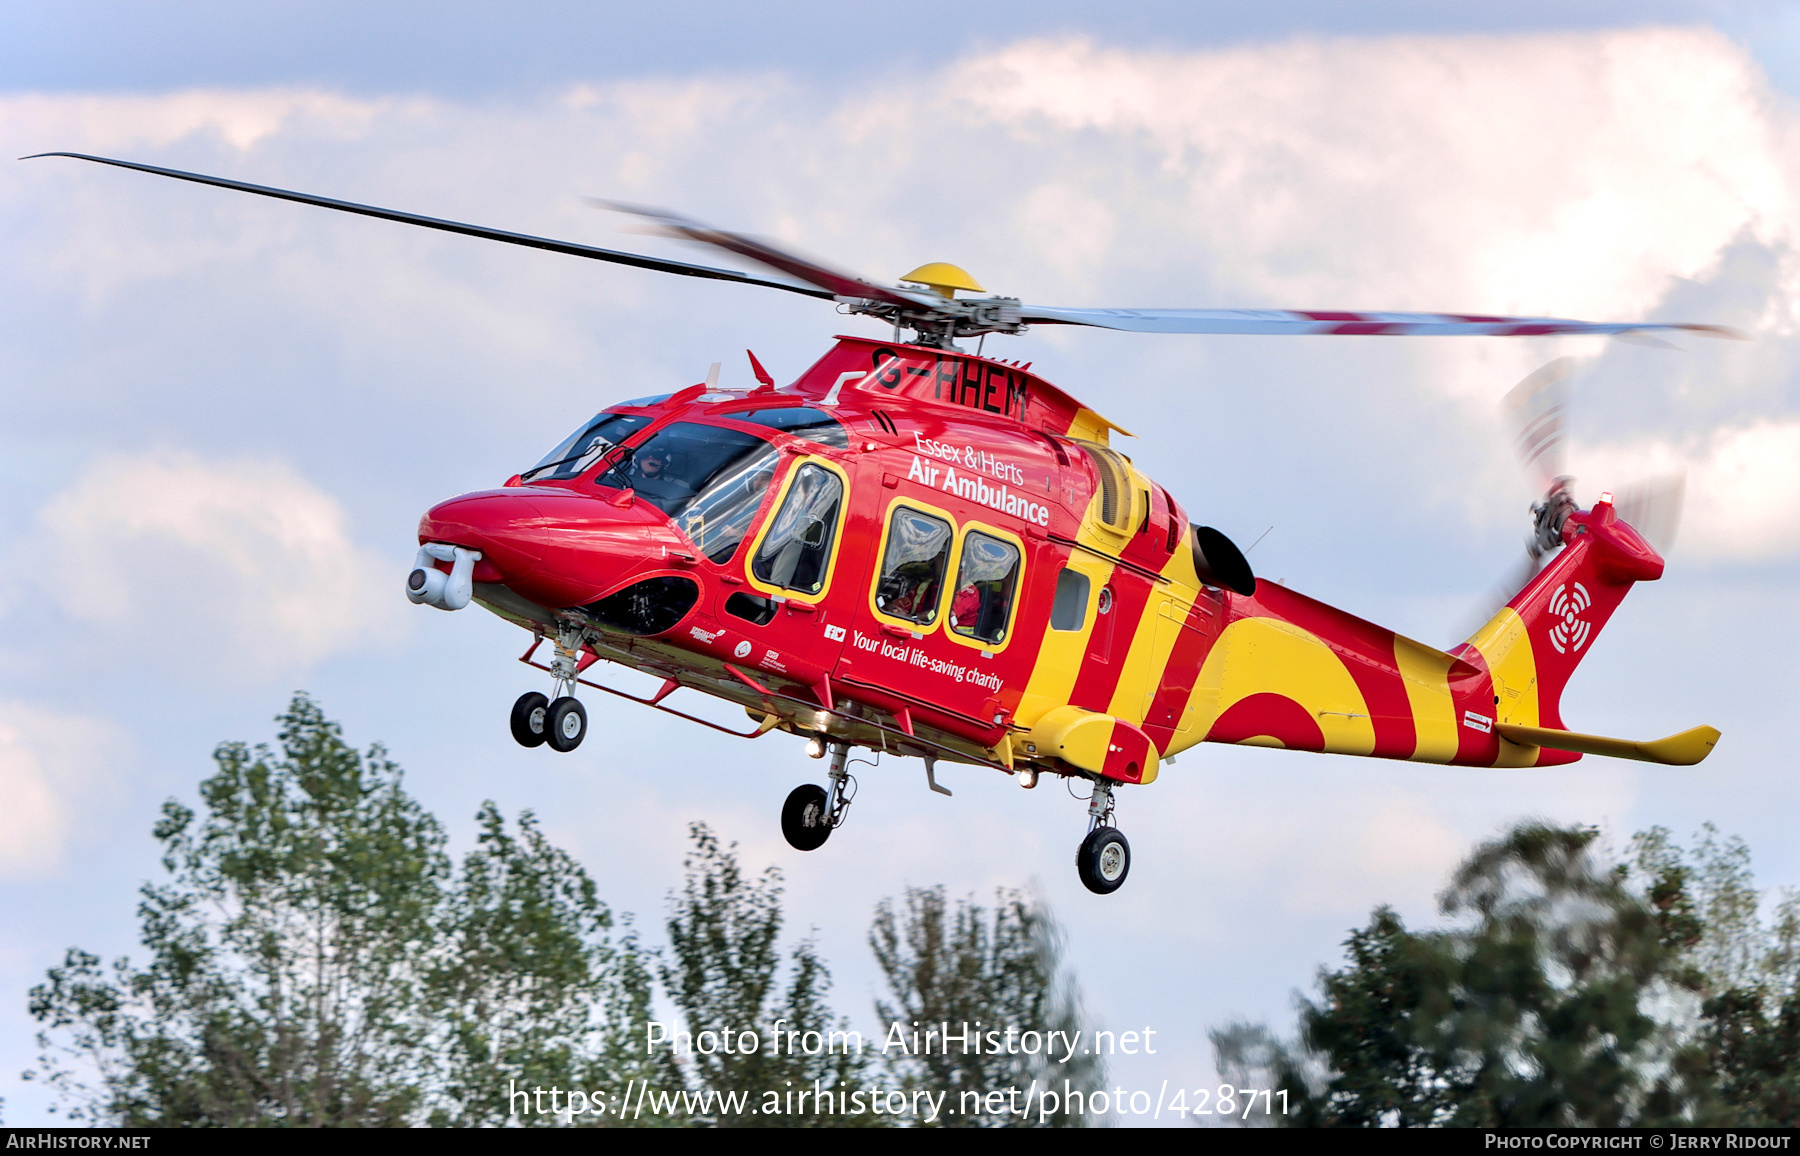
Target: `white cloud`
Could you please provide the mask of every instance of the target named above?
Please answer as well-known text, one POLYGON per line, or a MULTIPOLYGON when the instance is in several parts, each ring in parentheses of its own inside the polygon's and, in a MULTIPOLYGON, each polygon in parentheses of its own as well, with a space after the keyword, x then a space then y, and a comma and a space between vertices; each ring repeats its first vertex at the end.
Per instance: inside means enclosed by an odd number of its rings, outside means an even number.
POLYGON ((48 711, 17 702, 0 702, 0 799, 0 879, 12 880, 41 877, 57 870, 80 822, 94 818, 94 808, 110 793, 102 788, 114 781, 107 768, 118 759, 122 744, 113 725, 96 718, 48 711))
POLYGON ((404 104, 395 100, 364 101, 329 92, 303 89, 196 90, 164 95, 75 95, 24 94, 7 97, 4 104, 14 140, 29 134, 38 136, 38 149, 68 149, 75 140, 88 149, 161 148, 197 135, 215 137, 237 150, 247 150, 275 134, 287 131, 348 141, 365 132, 379 113, 404 104))
MULTIPOLYGON (((1799 368, 1789 332, 1800 313, 1800 130, 1744 51, 1706 29, 1650 29, 1523 36, 1336 39, 1186 53, 1113 50, 1085 40, 1028 41, 954 63, 918 84, 835 96, 770 76, 593 83, 522 104, 354 98, 313 90, 194 91, 155 97, 0 97, 0 137, 24 151, 49 143, 132 155, 520 229, 632 247, 577 198, 591 192, 671 205, 721 223, 769 233, 878 277, 927 259, 956 260, 994 290, 1057 303, 1481 309, 1616 318, 1667 312, 1743 325, 1765 336, 1756 360, 1698 348, 1660 386, 1735 398, 1681 438, 1793 419, 1782 385, 1799 368), (1751 249, 1767 259, 1754 288, 1731 282, 1722 255, 1751 249)), ((384 358, 407 372, 359 386, 433 442, 467 432, 465 405, 486 403, 511 364, 572 370, 603 357, 619 377, 654 368, 695 339, 680 295, 724 292, 205 191, 64 167, 0 174, 20 209, 21 260, 98 311, 133 311, 166 290, 194 296, 179 316, 208 317, 207 293, 235 293, 329 334, 358 366, 384 358), (443 414, 416 412, 417 379, 433 375, 443 414), (392 325, 398 317, 428 316, 435 328, 392 325)), ((1553 352, 1524 341, 1379 342, 1393 360, 1359 381, 1346 343, 1319 340, 1283 366, 1272 401, 1307 408, 1381 390, 1388 405, 1456 398, 1464 427, 1494 427, 1492 399, 1553 352)), ((1131 428, 1153 427, 1161 390, 1193 389, 1165 372, 1175 341, 1042 331, 1029 340, 1056 348, 1051 374, 1107 412, 1128 388, 1134 410, 1113 414, 1131 428), (1106 369, 1098 382, 1065 371, 1086 361, 1106 369)), ((1507 476, 1503 438, 1486 428, 1478 461, 1449 439, 1417 450, 1416 489, 1485 520, 1502 507, 1487 498, 1507 476)), ((1390 435, 1382 419, 1350 411, 1340 435, 1347 443, 1390 435)), ((1227 339, 1192 339, 1191 364, 1246 348, 1227 339)), ((1785 532, 1741 536, 1764 552, 1790 550, 1785 532)), ((525 420, 535 398, 523 395, 499 420, 525 420)), ((301 330, 270 322, 269 349, 301 330)), ((89 368, 96 394, 117 375, 89 368)))
POLYGON ((951 84, 987 115, 1049 150, 1084 132, 1103 142, 1060 176, 1115 199, 1145 179, 1142 161, 1152 158, 1174 186, 1150 208, 1156 227, 1208 245, 1246 289, 1288 305, 1552 312, 1608 318, 1638 316, 1655 307, 1673 279, 1705 276, 1725 245, 1744 232, 1773 243, 1794 237, 1795 131, 1747 55, 1718 34, 1688 28, 1650 30, 1520 37, 1350 39, 1188 54, 1126 52, 1078 40, 1027 42, 958 66, 951 84), (1121 145, 1139 158, 1138 166, 1093 165, 1121 145))
POLYGON ((1785 557, 1800 549, 1800 420, 1782 421, 1763 419, 1681 442, 1657 439, 1624 444, 1574 448, 1573 459, 1588 497, 1602 488, 1621 489, 1642 479, 1667 475, 1686 475, 1686 498, 1680 521, 1679 548, 1689 558, 1751 559, 1785 557))
POLYGON ((48 555, 40 578, 69 614, 104 629, 110 637, 169 652, 179 661, 206 663, 228 677, 304 666, 355 644, 392 622, 384 604, 400 598, 398 579, 383 584, 386 569, 353 543, 338 503, 279 461, 206 461, 186 453, 158 452, 105 456, 88 464, 73 486, 51 500, 38 514, 48 555))
POLYGON ((1800 548, 1800 421, 1761 421, 1747 427, 1718 431, 1710 440, 1704 457, 1695 466, 1686 525, 1692 530, 1695 548, 1716 555, 1747 557, 1787 555, 1800 548))
MULTIPOLYGON (((1344 39, 1186 53, 1109 50, 1085 40, 1029 41, 950 65, 938 79, 835 101, 770 77, 582 85, 533 106, 462 106, 426 99, 361 101, 310 90, 195 91, 160 97, 14 97, 0 100, 0 135, 19 144, 48 139, 86 148, 150 148, 214 138, 249 156, 251 167, 297 181, 326 162, 353 172, 322 191, 397 198, 428 210, 483 212, 498 192, 528 188, 561 228, 595 232, 596 218, 574 202, 582 191, 662 201, 793 240, 881 277, 928 259, 959 259, 1005 291, 1072 304, 1171 304, 1477 310, 1621 318, 1651 313, 1680 280, 1709 277, 1734 239, 1785 248, 1795 241, 1800 132, 1751 59, 1722 36, 1697 28, 1526 36, 1344 39)), ((1776 328, 1792 322, 1800 264, 1786 259, 1782 308, 1765 301, 1741 323, 1776 328)), ((113 245, 144 243, 142 223, 113 245)), ((99 266, 89 245, 77 267, 99 266)))

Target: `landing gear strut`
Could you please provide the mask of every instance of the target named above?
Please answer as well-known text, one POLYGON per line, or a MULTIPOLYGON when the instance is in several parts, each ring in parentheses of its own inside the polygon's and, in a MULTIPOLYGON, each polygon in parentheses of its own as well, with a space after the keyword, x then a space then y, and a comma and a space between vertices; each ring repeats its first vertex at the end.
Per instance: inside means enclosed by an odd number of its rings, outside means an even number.
POLYGON ((1121 832, 1112 827, 1114 806, 1113 787, 1110 779, 1100 778, 1095 781, 1088 811, 1090 830, 1077 852, 1076 863, 1082 884, 1095 894, 1110 894, 1122 885, 1129 871, 1130 851, 1128 842, 1121 832))
POLYGON ((855 791, 855 781, 847 771, 848 743, 831 743, 828 774, 831 784, 829 791, 815 784, 803 784, 792 791, 783 806, 781 824, 784 836, 795 849, 803 851, 815 850, 826 842, 832 830, 844 822, 855 791))
POLYGON ((582 641, 580 628, 566 624, 559 628, 551 668, 553 679, 552 696, 530 691, 520 697, 512 708, 510 727, 516 741, 528 748, 546 744, 560 752, 573 751, 580 745, 588 730, 585 707, 572 695, 576 684, 577 661, 582 641))

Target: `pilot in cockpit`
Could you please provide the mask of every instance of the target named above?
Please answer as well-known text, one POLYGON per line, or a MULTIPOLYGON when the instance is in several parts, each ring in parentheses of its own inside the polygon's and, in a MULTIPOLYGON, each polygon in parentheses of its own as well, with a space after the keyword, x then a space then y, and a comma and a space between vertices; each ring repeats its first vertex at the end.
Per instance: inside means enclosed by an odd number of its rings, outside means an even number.
POLYGON ((633 489, 652 499, 679 500, 692 495, 692 487, 675 474, 671 452, 659 446, 649 445, 633 455, 629 470, 629 478, 633 489))

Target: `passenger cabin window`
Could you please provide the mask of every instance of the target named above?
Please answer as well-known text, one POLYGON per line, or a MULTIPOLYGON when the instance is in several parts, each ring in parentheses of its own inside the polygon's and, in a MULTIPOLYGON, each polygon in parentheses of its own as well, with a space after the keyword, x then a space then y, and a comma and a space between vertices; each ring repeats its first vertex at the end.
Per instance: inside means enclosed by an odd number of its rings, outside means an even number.
POLYGON ((565 479, 579 476, 609 448, 625 441, 634 433, 650 424, 651 418, 645 416, 601 413, 578 429, 548 454, 535 466, 521 474, 521 481, 540 481, 565 479))
POLYGON ((1091 585, 1086 574, 1065 567, 1058 575, 1051 616, 1051 628, 1060 631, 1080 631, 1085 623, 1085 613, 1091 585))
POLYGON ((885 615, 928 626, 935 621, 953 535, 951 525, 942 519, 904 507, 896 507, 892 513, 875 599, 876 608, 885 615))
POLYGON ((1018 576, 1020 552, 1012 543, 971 530, 966 536, 956 587, 950 606, 949 627, 958 634, 997 644, 1005 638, 1018 576))
POLYGON ((777 408, 732 412, 718 415, 733 420, 768 427, 830 447, 846 451, 849 447, 848 434, 844 427, 831 415, 813 408, 801 406, 789 406, 777 408))
POLYGON ((751 564, 751 575, 766 584, 810 594, 819 593, 824 587, 843 500, 843 484, 837 474, 815 463, 807 462, 797 469, 782 506, 774 516, 751 564))

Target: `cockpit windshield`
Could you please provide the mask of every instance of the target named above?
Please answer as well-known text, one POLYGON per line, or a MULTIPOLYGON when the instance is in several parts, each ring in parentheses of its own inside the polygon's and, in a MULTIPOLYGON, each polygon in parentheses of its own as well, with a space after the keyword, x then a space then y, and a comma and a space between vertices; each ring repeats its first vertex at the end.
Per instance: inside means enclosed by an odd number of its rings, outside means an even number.
POLYGON ((630 490, 665 513, 715 564, 727 562, 743 539, 773 480, 780 453, 771 445, 748 433, 690 422, 677 422, 666 427, 596 478, 596 484, 630 490))
POLYGON ((578 476, 609 448, 626 440, 634 433, 651 423, 649 416, 602 413, 578 429, 547 455, 535 466, 521 475, 522 481, 541 481, 572 478, 578 476))

